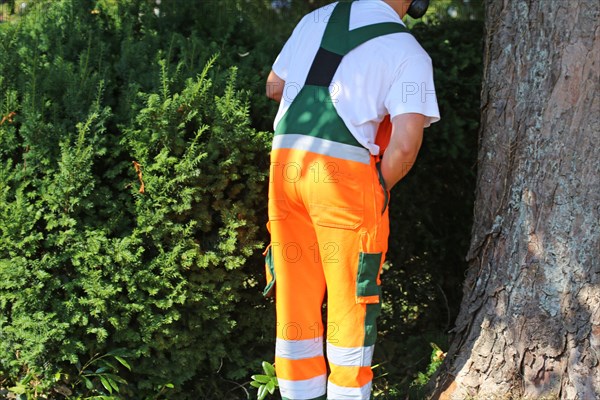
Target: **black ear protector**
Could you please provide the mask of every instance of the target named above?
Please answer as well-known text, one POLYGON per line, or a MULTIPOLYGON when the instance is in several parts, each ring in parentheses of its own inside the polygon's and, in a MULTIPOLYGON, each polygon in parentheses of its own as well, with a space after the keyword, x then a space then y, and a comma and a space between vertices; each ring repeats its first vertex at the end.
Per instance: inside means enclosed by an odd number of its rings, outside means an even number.
POLYGON ((422 17, 426 12, 429 6, 429 0, 413 0, 410 5, 407 11, 407 14, 411 17, 417 19, 422 17))

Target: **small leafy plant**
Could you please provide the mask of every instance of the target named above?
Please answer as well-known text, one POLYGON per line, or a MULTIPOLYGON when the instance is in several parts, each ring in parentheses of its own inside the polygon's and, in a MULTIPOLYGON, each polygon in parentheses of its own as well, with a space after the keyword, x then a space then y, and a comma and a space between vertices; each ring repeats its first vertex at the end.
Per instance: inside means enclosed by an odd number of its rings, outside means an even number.
POLYGON ((36 373, 30 371, 15 385, 8 388, 8 392, 19 400, 42 399, 48 398, 44 393, 55 392, 71 400, 120 400, 121 385, 127 384, 126 380, 119 376, 119 364, 131 371, 131 367, 126 360, 127 352, 123 349, 115 349, 103 355, 97 354, 84 364, 77 366, 78 373, 75 377, 59 371, 55 374, 52 383, 40 381, 36 373))
POLYGON ((433 350, 430 357, 430 362, 425 372, 418 372, 417 378, 413 382, 411 386, 422 387, 426 385, 429 381, 431 377, 436 371, 442 363, 445 358, 446 353, 442 351, 440 347, 434 343, 429 343, 433 350))
POLYGON ((125 359, 126 353, 125 349, 116 349, 101 356, 97 354, 79 369, 79 375, 72 386, 76 387, 83 384, 88 391, 99 396, 94 396, 89 399, 101 399, 105 400, 116 399, 119 397, 113 397, 113 394, 117 395, 120 391, 120 385, 127 384, 127 381, 118 375, 118 363, 131 371, 131 367, 125 359))
POLYGON ((270 394, 272 395, 278 387, 278 383, 275 371, 275 366, 266 361, 262 361, 262 367, 264 371, 264 374, 253 375, 251 378, 254 380, 249 384, 258 389, 257 398, 259 400, 263 400, 270 394))

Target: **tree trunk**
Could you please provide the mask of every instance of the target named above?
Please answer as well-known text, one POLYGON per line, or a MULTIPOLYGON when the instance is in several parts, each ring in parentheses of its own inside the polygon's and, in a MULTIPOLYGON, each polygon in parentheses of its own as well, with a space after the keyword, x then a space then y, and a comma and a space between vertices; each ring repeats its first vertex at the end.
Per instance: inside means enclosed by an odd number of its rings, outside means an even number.
POLYGON ((464 296, 448 356, 435 382, 434 399, 541 399, 594 400, 600 398, 600 130, 600 49, 599 4, 597 0, 566 1, 562 0, 486 0, 486 45, 482 102, 482 131, 478 161, 479 166, 472 243, 467 258, 470 266, 464 286, 464 296))

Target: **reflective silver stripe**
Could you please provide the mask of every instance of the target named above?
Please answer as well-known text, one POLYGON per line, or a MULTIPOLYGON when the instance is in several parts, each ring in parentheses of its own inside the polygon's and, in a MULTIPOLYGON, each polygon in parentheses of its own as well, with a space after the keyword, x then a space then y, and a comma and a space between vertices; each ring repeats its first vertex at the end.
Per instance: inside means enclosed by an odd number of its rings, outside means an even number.
POLYGON ((374 346, 350 348, 347 348, 335 346, 330 343, 327 343, 327 358, 330 363, 340 366, 347 366, 370 367, 374 350, 374 346))
POLYGON ((306 380, 292 381, 278 378, 278 382, 280 390, 281 396, 290 399, 310 399, 322 396, 326 393, 327 381, 327 375, 325 374, 306 380))
POLYGON ((323 338, 318 337, 314 339, 302 340, 286 340, 279 338, 276 339, 276 356, 279 357, 294 360, 323 356, 323 338))
POLYGON ((307 151, 342 159, 359 162, 365 164, 370 164, 371 153, 364 148, 336 142, 329 140, 306 135, 292 134, 286 134, 284 135, 276 135, 273 140, 272 149, 295 149, 307 151))
POLYGON ((339 400, 369 400, 371 397, 371 389, 372 383, 370 382, 363 386, 358 388, 352 387, 342 387, 329 382, 327 389, 327 394, 328 398, 339 400))

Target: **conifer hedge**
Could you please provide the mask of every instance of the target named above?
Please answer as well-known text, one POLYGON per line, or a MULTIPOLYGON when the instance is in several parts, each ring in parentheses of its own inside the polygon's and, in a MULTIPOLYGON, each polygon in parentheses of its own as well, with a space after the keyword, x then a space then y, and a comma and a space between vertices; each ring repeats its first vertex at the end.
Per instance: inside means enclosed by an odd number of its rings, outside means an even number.
POLYGON ((112 395, 133 399, 151 398, 161 391, 166 397, 181 399, 218 398, 234 387, 225 381, 245 378, 260 364, 264 342, 271 339, 271 313, 261 311, 270 307, 257 295, 262 289, 262 268, 258 259, 264 242, 265 190, 270 136, 250 126, 248 92, 237 85, 237 70, 227 56, 214 56, 222 43, 206 42, 200 35, 161 34, 150 1, 107 2, 60 0, 42 2, 17 24, 5 24, 0 31, 0 111, 0 177, 0 387, 41 398, 65 398, 57 392, 74 396, 112 395))

